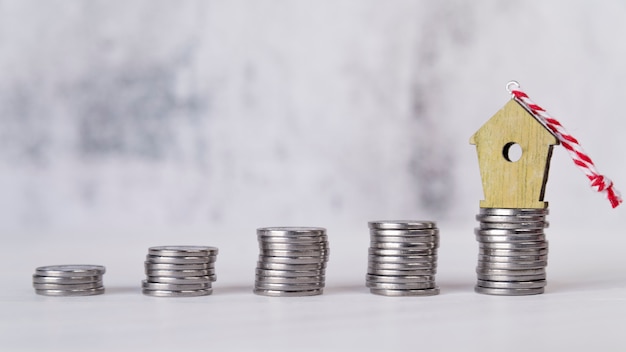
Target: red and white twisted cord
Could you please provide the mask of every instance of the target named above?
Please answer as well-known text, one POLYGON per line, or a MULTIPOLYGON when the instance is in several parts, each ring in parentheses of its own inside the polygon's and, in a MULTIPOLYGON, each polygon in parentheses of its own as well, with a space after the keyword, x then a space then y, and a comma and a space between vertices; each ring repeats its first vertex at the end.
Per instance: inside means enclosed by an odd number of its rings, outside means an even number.
POLYGON ((512 94, 514 99, 528 110, 558 138, 561 144, 568 152, 573 161, 582 171, 590 181, 592 188, 598 192, 604 192, 609 200, 613 209, 623 202, 620 193, 615 189, 612 181, 606 176, 599 174, 593 162, 576 139, 566 131, 559 121, 552 117, 541 107, 532 101, 525 92, 521 91, 517 82, 512 81, 507 84, 507 90, 512 94))

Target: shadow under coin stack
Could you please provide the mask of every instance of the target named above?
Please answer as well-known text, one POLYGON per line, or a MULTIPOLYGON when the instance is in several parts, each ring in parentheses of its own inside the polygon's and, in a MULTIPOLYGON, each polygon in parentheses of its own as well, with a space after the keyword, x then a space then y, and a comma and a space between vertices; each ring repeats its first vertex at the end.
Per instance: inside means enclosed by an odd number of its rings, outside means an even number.
POLYGON ((325 283, 325 270, 329 255, 329 247, 325 228, 315 227, 272 227, 258 229, 257 234, 260 251, 259 260, 257 264, 254 293, 260 295, 280 297, 309 296, 322 294, 325 283))
POLYGON ((387 296, 425 296, 436 295, 440 292, 435 282, 435 278, 437 263, 437 249, 439 245, 439 232, 434 221, 375 221, 369 222, 370 234, 370 244, 368 260, 368 272, 366 278, 366 286, 370 288, 370 293, 387 296))
POLYGON ((142 292, 146 295, 162 297, 188 297, 203 296, 212 294, 212 282, 216 281, 216 277, 214 264, 219 250, 215 247, 201 246, 160 246, 150 248, 145 265, 146 280, 142 281, 142 292))
POLYGON ((102 278, 105 272, 105 267, 98 265, 54 265, 35 268, 36 272, 33 276, 33 285, 37 294, 48 296, 88 296, 101 294, 105 291, 102 278))
POLYGON ((476 238, 479 243, 479 250, 477 272, 478 279, 475 289, 476 293, 511 296, 542 294, 546 285, 546 270, 548 254, 548 242, 545 238, 544 229, 549 226, 545 219, 548 209, 516 209, 494 208, 482 208, 476 218, 480 223, 480 228, 475 229, 476 238))

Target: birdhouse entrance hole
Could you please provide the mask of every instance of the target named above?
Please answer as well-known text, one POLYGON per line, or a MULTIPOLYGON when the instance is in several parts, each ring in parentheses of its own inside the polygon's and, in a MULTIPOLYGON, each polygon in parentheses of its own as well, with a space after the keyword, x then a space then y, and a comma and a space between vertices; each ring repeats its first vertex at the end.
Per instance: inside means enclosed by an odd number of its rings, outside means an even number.
POLYGON ((520 145, 514 142, 509 142, 504 146, 503 151, 503 155, 506 160, 510 162, 515 162, 519 160, 521 158, 522 154, 522 149, 520 145))

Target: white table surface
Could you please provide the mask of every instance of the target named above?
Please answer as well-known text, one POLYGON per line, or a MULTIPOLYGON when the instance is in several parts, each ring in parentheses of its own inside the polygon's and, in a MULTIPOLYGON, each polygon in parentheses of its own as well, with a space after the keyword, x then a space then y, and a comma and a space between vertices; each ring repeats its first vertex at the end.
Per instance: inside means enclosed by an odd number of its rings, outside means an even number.
POLYGON ((495 350, 520 351, 524 350, 595 351, 624 350, 626 346, 626 260, 623 233, 605 231, 548 229, 550 248, 546 294, 523 297, 498 297, 473 293, 477 247, 471 228, 457 230, 442 229, 437 280, 442 292, 439 296, 398 298, 371 295, 364 286, 368 241, 367 235, 329 233, 331 244, 331 259, 327 271, 326 290, 322 296, 295 298, 262 297, 252 294, 257 251, 254 232, 244 240, 217 236, 209 241, 178 241, 166 236, 157 236, 148 241, 116 233, 109 236, 80 235, 39 237, 35 235, 5 237, 0 263, 2 270, 0 297, 0 348, 4 351, 26 350, 107 351, 148 350, 152 351, 211 350, 285 351, 290 350, 441 350, 484 351, 495 350), (143 262, 149 246, 165 244, 209 244, 221 247, 217 265, 218 276, 213 295, 195 298, 158 298, 145 296, 140 293, 140 281, 144 278, 143 262), (34 294, 30 277, 38 265, 88 263, 106 265, 105 294, 91 297, 45 297, 34 294))

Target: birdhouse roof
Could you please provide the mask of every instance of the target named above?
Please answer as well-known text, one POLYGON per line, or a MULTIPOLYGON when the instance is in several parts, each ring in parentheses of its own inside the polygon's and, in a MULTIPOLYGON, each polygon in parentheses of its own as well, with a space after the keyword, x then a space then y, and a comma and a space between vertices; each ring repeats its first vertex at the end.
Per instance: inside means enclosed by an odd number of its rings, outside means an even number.
POLYGON ((476 131, 470 140, 471 145, 479 143, 483 140, 491 140, 505 138, 511 138, 511 141, 519 142, 519 140, 533 139, 538 143, 545 145, 558 145, 559 143, 557 136, 532 114, 516 101, 512 99, 476 131))

